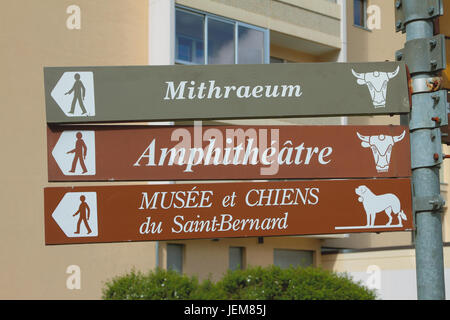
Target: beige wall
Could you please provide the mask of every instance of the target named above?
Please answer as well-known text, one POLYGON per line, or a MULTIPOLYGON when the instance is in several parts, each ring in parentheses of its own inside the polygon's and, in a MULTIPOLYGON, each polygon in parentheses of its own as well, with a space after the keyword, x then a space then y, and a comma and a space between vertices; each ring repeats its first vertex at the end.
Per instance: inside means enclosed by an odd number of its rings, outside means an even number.
POLYGON ((368 6, 373 5, 380 7, 380 29, 367 30, 353 25, 353 1, 347 0, 347 33, 348 55, 348 61, 351 62, 383 61, 387 60, 391 61, 395 61, 395 51, 403 48, 406 38, 404 34, 395 32, 395 18, 394 5, 392 1, 380 0, 368 0, 368 6))
POLYGON ((245 256, 244 259, 245 267, 252 266, 267 266, 274 263, 274 249, 304 250, 313 252, 314 266, 319 266, 321 263, 320 239, 296 237, 263 237, 263 243, 258 243, 258 238, 246 238, 207 240, 171 241, 160 242, 161 247, 160 266, 166 268, 166 243, 184 244, 184 258, 183 271, 187 274, 196 274, 200 280, 205 279, 209 277, 213 280, 219 280, 228 269, 229 261, 229 247, 244 247, 245 256))
MULTIPOLYGON (((324 268, 338 272, 344 271, 356 281, 360 281, 367 286, 372 286, 377 292, 379 299, 396 300, 417 299, 415 260, 415 249, 400 249, 398 250, 389 250, 358 252, 342 254, 328 254, 322 256, 322 264, 324 268)), ((447 299, 449 299, 450 293, 450 288, 448 285, 448 281, 450 274, 450 247, 446 246, 444 249, 444 263, 446 267, 444 271, 444 277, 447 281, 445 290, 447 299)))
POLYGON ((270 49, 270 55, 278 58, 283 59, 289 62, 317 62, 319 61, 319 57, 315 55, 283 47, 273 44, 271 44, 270 49))
POLYGON ((0 12, 0 62, 1 66, 0 93, 2 100, 0 123, 1 132, 0 143, 2 147, 0 196, 2 221, 0 228, 0 299, 46 299, 99 298, 103 281, 134 266, 140 269, 154 267, 154 243, 135 243, 53 246, 44 246, 43 187, 62 184, 48 184, 47 178, 43 66, 101 65, 138 65, 147 64, 147 0, 99 0, 95 1, 83 0, 75 1, 81 7, 81 30, 70 30, 66 29, 67 8, 74 1, 56 0, 35 1, 31 0, 2 1, 0 12), (67 290, 66 285, 66 268, 70 265, 78 265, 81 269, 81 290, 67 290))
MULTIPOLYGON (((395 52, 403 47, 407 37, 404 34, 395 32, 395 20, 394 5, 392 1, 378 0, 368 0, 368 6, 374 5, 380 7, 380 29, 375 28, 371 30, 362 28, 354 25, 353 16, 353 1, 347 0, 347 58, 348 62, 385 61, 395 61, 395 52)), ((372 125, 385 124, 400 124, 399 116, 378 116, 376 117, 349 117, 349 124, 368 124, 372 125)))
MULTIPOLYGON (((99 299, 105 281, 115 276, 126 273, 133 268, 144 271, 154 268, 156 264, 155 242, 44 246, 43 188, 47 186, 82 185, 87 183, 47 183, 46 128, 44 103, 43 66, 145 65, 149 63, 148 0, 80 0, 76 3, 81 9, 81 30, 69 30, 66 26, 66 21, 69 17, 65 9, 74 2, 62 0, 21 0, 2 2, 0 10, 1 44, 0 56, 2 75, 0 82, 3 110, 0 118, 2 154, 0 195, 2 221, 0 228, 0 299, 99 299), (81 290, 68 290, 65 283, 69 277, 65 270, 72 265, 79 266, 81 271, 81 290)), ((320 239, 272 238, 259 245, 255 238, 213 241, 186 241, 186 272, 204 277, 211 273, 217 278, 227 269, 229 245, 246 246, 247 264, 269 264, 273 262, 273 248, 302 248, 315 251, 315 261, 319 263, 320 239)), ((165 265, 165 245, 162 241, 160 264, 165 265)))

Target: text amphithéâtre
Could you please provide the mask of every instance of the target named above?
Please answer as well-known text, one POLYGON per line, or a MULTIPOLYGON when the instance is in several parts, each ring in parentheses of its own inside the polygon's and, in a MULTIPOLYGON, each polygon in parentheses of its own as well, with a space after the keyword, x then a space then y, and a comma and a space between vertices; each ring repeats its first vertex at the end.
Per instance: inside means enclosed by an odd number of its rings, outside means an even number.
POLYGON ((201 165, 206 166, 212 165, 239 166, 253 166, 257 165, 278 167, 285 165, 302 165, 307 166, 314 163, 321 165, 326 165, 332 161, 331 156, 334 149, 330 146, 305 146, 304 142, 294 146, 291 140, 285 141, 281 147, 278 141, 272 140, 270 146, 258 145, 253 138, 247 139, 246 143, 240 143, 235 146, 232 145, 233 141, 227 137, 225 144, 221 141, 216 144, 216 139, 210 139, 206 147, 189 147, 180 145, 170 148, 156 148, 157 139, 153 139, 148 146, 139 157, 133 166, 185 166, 184 172, 193 172, 195 166, 201 165))

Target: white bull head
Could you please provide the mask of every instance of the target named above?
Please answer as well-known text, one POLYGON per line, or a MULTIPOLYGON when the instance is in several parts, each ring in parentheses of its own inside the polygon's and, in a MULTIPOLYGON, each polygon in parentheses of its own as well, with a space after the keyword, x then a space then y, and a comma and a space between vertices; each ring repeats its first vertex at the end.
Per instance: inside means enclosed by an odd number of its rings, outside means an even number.
POLYGON ((386 98, 387 86, 389 80, 393 78, 397 75, 399 71, 399 66, 394 72, 381 72, 377 71, 364 73, 357 73, 352 68, 352 73, 357 79, 357 83, 360 85, 367 85, 371 96, 374 108, 385 107, 386 102, 386 98))
POLYGON ((357 132, 357 135, 362 142, 361 145, 365 148, 371 148, 374 158, 377 172, 387 172, 389 169, 391 154, 394 144, 402 140, 405 135, 405 130, 401 135, 397 136, 387 136, 382 134, 378 135, 368 136, 363 136, 357 132))

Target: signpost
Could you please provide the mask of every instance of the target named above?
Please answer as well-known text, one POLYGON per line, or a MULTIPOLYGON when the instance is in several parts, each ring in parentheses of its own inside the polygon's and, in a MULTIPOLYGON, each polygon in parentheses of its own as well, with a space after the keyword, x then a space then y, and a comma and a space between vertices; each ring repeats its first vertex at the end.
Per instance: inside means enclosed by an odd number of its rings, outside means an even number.
MULTIPOLYGON (((441 142, 449 144, 448 110, 442 103, 450 82, 446 69, 445 36, 436 34, 434 19, 444 13, 442 1, 395 0, 396 30, 406 32, 406 46, 395 54, 397 62, 248 65, 83 67, 45 67, 44 75, 48 145, 48 181, 183 180, 354 178, 345 180, 317 180, 192 184, 64 187, 44 188, 45 224, 45 242, 49 245, 57 244, 295 235, 396 231, 413 230, 412 202, 414 203, 417 282, 419 299, 445 299, 440 211, 444 203, 439 191, 439 167, 443 159, 441 142), (398 126, 356 127, 352 126, 214 127, 183 127, 93 126, 56 127, 51 124, 79 124, 86 123, 337 116, 401 114, 403 123, 408 115, 409 128, 398 126), (408 89, 408 77, 411 81, 411 95, 408 89)), ((449 23, 441 19, 441 30, 448 30, 449 23)))
POLYGON ((106 181, 129 180, 213 180, 248 179, 341 178, 382 177, 410 177, 410 148, 408 128, 403 126, 225 126, 184 126, 166 127, 134 126, 59 126, 47 128, 48 172, 49 181, 106 181))
POLYGON ((406 66, 403 62, 376 62, 372 63, 312 63, 260 65, 157 66, 85 67, 44 67, 44 77, 47 123, 71 123, 180 120, 186 120, 300 117, 354 115, 406 114, 410 111, 406 66))
POLYGON ((430 117, 429 112, 434 112, 446 106, 444 98, 440 98, 440 85, 442 81, 442 70, 446 70, 446 62, 445 37, 441 34, 435 35, 435 19, 443 14, 443 2, 439 0, 428 1, 418 0, 395 0, 395 13, 396 29, 406 33, 406 42, 403 50, 397 53, 396 58, 407 62, 411 74, 412 90, 412 106, 409 124, 411 135, 411 152, 412 176, 415 218, 416 229, 414 235, 414 241, 416 256, 417 293, 418 299, 445 300, 444 264, 441 213, 444 203, 440 193, 439 169, 443 160, 442 151, 440 126, 446 125, 447 117, 446 112, 430 117))
POLYGON ((313 180, 198 184, 142 185, 66 187, 49 187, 44 189, 45 225, 45 244, 60 244, 106 242, 163 240, 296 235, 350 233, 359 232, 403 231, 413 229, 410 179, 394 179, 313 180))

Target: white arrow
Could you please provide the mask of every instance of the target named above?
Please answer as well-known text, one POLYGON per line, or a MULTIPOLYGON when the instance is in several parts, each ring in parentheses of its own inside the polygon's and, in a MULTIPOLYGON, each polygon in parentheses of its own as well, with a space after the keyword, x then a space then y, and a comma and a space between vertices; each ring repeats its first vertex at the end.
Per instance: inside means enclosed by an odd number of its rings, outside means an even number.
POLYGON ((95 131, 88 131, 66 130, 68 131, 63 131, 52 151, 52 155, 57 163, 64 175, 96 175, 96 160, 95 137, 95 131))
POLYGON ((51 95, 62 111, 69 117, 91 116, 95 116, 95 106, 94 83, 94 79, 93 72, 78 72, 64 72, 53 89, 51 95))
POLYGON ((95 192, 68 192, 63 197, 52 214, 52 217, 56 222, 67 237, 94 237, 98 236, 97 196, 95 192))

